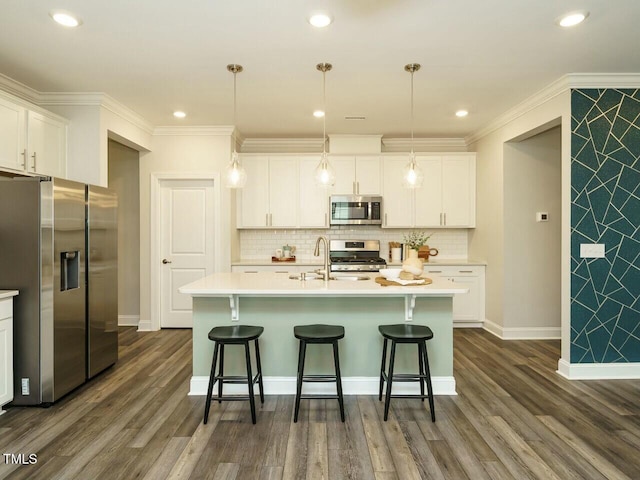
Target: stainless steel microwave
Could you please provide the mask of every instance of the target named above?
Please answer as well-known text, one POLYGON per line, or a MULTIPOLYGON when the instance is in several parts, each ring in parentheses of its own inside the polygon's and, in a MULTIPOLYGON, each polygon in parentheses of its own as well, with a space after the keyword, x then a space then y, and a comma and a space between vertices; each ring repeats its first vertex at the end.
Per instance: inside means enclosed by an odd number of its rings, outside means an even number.
POLYGON ((337 225, 354 224, 357 225, 382 225, 382 197, 378 196, 367 196, 341 195, 339 196, 331 196, 330 201, 330 225, 337 225))

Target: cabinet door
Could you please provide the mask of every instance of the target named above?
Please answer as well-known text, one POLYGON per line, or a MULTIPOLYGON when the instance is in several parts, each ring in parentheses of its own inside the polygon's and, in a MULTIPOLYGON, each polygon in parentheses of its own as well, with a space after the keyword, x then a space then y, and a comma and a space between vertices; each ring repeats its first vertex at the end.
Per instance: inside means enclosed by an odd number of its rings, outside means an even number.
POLYGON ((385 157, 383 160, 383 209, 384 213, 383 222, 383 227, 396 228, 406 227, 410 228, 414 226, 413 217, 413 211, 414 191, 403 187, 402 179, 404 166, 408 163, 408 157, 394 157, 385 157))
MULTIPOLYGON (((3 318, 0 314, 0 406, 10 402, 13 398, 13 318, 3 318)), ((13 298, 4 301, 13 302, 13 298)))
POLYGON ((6 100, 0 98, 0 166, 16 170, 25 170, 24 142, 25 126, 25 109, 6 100))
POLYGON ((27 169, 28 171, 45 175, 59 177, 66 177, 66 125, 58 120, 48 117, 40 113, 29 111, 27 123, 28 150, 27 169))
POLYGON ((480 302, 479 293, 479 279, 477 276, 459 275, 452 275, 449 279, 454 282, 469 288, 469 292, 465 294, 458 294, 454 296, 453 303, 453 319, 461 321, 480 321, 479 306, 480 302))
POLYGON ((298 158, 290 156, 283 157, 269 156, 269 206, 271 223, 270 226, 275 227, 280 227, 295 228, 298 223, 298 211, 301 207, 298 202, 299 181, 298 162, 298 158))
POLYGON ((434 156, 417 157, 417 162, 424 175, 424 179, 422 187, 415 189, 415 227, 438 227, 442 225, 441 221, 442 205, 442 157, 434 156))
POLYGON ((300 210, 298 216, 300 227, 309 228, 328 228, 328 213, 329 193, 330 189, 317 185, 315 181, 314 174, 318 161, 316 156, 302 157, 299 160, 299 200, 298 205, 300 210))
POLYGON ((380 156, 360 156, 356 157, 355 162, 356 193, 360 195, 381 195, 381 161, 380 156))
POLYGON ((355 162, 355 157, 351 156, 329 156, 329 161, 335 170, 336 176, 336 181, 331 190, 331 195, 350 195, 356 193, 355 188, 356 171, 355 162))
POLYGON ((247 176, 245 187, 240 190, 239 194, 240 206, 239 210, 238 226, 241 228, 251 228, 264 227, 268 226, 269 220, 269 159, 265 156, 252 156, 240 158, 243 166, 244 166, 247 176))
POLYGON ((453 155, 443 157, 442 168, 442 209, 444 216, 444 225, 448 227, 470 227, 475 226, 475 161, 472 156, 453 155))

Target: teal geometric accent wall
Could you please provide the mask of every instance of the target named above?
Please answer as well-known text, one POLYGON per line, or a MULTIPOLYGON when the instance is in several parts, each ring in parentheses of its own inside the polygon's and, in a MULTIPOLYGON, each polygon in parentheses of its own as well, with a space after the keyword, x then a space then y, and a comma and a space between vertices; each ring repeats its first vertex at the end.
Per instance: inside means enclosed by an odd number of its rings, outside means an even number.
POLYGON ((640 89, 578 89, 571 92, 571 291, 571 363, 609 363, 640 362, 640 89), (580 259, 580 246, 584 243, 601 243, 605 245, 605 258, 591 259, 580 259))

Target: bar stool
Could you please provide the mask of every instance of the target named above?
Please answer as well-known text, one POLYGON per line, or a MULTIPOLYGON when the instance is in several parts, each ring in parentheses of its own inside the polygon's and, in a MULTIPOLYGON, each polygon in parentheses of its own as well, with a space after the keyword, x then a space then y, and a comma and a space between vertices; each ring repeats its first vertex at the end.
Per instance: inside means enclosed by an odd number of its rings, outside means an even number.
POLYGON ((429 403, 432 422, 435 422, 435 415, 432 385, 427 352, 426 341, 433 338, 433 331, 427 326, 408 324, 396 324, 392 325, 381 325, 377 328, 384 338, 379 390, 379 400, 382 400, 383 384, 387 382, 384 413, 384 421, 387 421, 391 398, 419 398, 424 402, 425 397, 429 399, 429 403), (418 348, 418 356, 419 374, 394 374, 394 367, 396 343, 409 344, 416 344, 418 348), (393 382, 420 382, 420 395, 413 394, 401 395, 391 395, 393 382), (388 374, 385 372, 387 345, 391 339, 391 353, 388 374), (424 381, 426 381, 428 391, 428 395, 424 395, 424 381))
POLYGON ((256 421, 254 390, 254 385, 258 382, 261 403, 264 403, 264 392, 258 339, 264 331, 263 327, 243 325, 213 327, 207 337, 215 343, 204 414, 204 424, 207 424, 211 401, 217 399, 219 404, 223 401, 234 401, 249 400, 253 425, 256 421), (244 345, 247 372, 247 376, 224 376, 224 351, 225 345, 244 345), (239 395, 223 396, 222 392, 224 383, 229 384, 239 384, 246 383, 248 387, 248 395, 239 395), (257 368, 257 375, 252 376, 249 344, 251 340, 255 341, 255 352, 257 368), (212 396, 214 384, 218 381, 218 396, 212 396), (215 376, 215 372, 219 351, 220 353, 218 374, 215 376))
POLYGON ((338 399, 342 423, 345 421, 343 398, 339 360, 338 345, 338 340, 344 338, 344 327, 332 325, 314 324, 316 325, 294 326, 294 336, 300 340, 299 349, 299 356, 297 372, 297 386, 295 404, 294 423, 297 423, 300 401, 302 399, 338 399), (304 375, 304 364, 307 344, 332 344, 335 370, 335 375, 304 375), (336 381, 337 395, 302 395, 301 391, 303 382, 333 382, 336 381))

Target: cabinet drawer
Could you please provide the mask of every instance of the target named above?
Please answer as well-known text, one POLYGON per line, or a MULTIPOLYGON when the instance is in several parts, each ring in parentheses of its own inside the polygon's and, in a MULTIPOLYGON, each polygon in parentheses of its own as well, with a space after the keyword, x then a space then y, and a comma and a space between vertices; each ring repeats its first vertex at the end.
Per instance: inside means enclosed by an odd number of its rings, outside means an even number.
POLYGON ((13 307, 13 297, 10 298, 1 300, 0 301, 0 320, 6 319, 12 317, 13 307))

